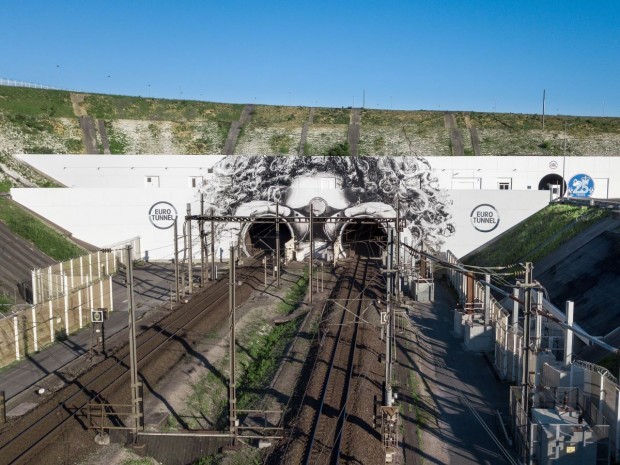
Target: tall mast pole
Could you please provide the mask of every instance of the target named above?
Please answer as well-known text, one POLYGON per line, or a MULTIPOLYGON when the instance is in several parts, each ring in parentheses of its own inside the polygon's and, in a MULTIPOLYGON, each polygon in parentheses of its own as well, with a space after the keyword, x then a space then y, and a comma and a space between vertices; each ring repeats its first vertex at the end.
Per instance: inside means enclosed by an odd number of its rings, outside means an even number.
POLYGON ((280 252, 280 229, 279 206, 279 202, 276 202, 276 261, 276 284, 278 288, 280 285, 280 265, 281 261, 280 252))

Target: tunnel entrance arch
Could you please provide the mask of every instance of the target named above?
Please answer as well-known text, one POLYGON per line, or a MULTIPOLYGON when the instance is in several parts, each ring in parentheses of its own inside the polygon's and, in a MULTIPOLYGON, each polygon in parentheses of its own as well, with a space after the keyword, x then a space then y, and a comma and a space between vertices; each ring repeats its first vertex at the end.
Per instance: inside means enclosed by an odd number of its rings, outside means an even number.
POLYGON ((383 225, 369 217, 367 221, 357 222, 349 222, 345 223, 340 232, 340 242, 343 249, 347 255, 352 254, 368 257, 380 257, 387 246, 388 239, 386 229, 383 225))
POLYGON ((550 190, 550 186, 560 186, 560 194, 566 193, 566 183, 562 176, 558 174, 553 173, 545 176, 541 179, 538 186, 538 190, 550 190))
MULTIPOLYGON (((275 222, 262 222, 258 221, 246 224, 242 230, 243 243, 246 255, 251 256, 261 251, 269 253, 276 251, 276 227, 275 222)), ((288 223, 281 219, 279 231, 280 241, 280 252, 284 255, 286 243, 290 241, 294 236, 292 228, 288 223)), ((276 217, 265 216, 260 218, 267 219, 276 217)))

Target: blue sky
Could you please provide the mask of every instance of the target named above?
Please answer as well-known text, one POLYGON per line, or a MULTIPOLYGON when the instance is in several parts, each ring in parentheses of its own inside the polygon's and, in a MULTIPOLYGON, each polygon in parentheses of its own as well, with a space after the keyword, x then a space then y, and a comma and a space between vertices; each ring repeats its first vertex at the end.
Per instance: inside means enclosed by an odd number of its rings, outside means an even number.
POLYGON ((571 1, 437 0, 417 1, 265 1, 261 2, 188 0, 178 2, 150 0, 58 1, 3 0, 0 34, 0 77, 82 91, 225 102, 340 107, 365 104, 366 108, 489 111, 524 113, 540 113, 544 88, 547 94, 546 113, 620 117, 620 0, 571 1))

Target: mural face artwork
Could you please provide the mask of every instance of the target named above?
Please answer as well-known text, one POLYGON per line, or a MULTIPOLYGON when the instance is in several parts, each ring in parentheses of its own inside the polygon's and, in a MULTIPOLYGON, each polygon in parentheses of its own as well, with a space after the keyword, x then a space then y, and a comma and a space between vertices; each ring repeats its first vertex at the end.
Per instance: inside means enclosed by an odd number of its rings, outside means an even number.
POLYGON ((421 157, 299 157, 277 156, 227 156, 213 167, 214 179, 203 191, 207 203, 215 207, 216 214, 263 217, 276 216, 276 202, 279 216, 291 237, 300 242, 308 241, 308 223, 294 223, 294 217, 308 217, 311 209, 314 217, 338 217, 343 221, 325 223, 316 228, 313 237, 318 241, 332 242, 340 238, 349 218, 356 217, 379 218, 396 218, 396 207, 400 207, 400 217, 405 222, 411 245, 416 246, 423 242, 426 247, 437 250, 445 237, 454 233, 443 194, 436 186, 436 179, 432 177, 429 163, 421 157))

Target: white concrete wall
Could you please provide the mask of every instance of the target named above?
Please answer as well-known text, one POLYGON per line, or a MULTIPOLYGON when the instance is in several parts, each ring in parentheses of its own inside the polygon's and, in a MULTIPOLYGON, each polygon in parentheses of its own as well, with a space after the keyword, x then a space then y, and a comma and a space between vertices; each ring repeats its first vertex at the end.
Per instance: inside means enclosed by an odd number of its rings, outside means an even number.
MULTIPOLYGON (((190 187, 191 178, 205 179, 207 186, 211 175, 208 171, 224 156, 150 155, 17 155, 21 159, 73 189, 11 189, 14 199, 72 232, 77 237, 101 247, 136 236, 141 236, 142 248, 153 259, 172 259, 172 230, 158 230, 149 222, 148 213, 151 206, 159 201, 167 201, 174 205, 180 218, 184 218, 186 202, 192 202, 192 211, 198 214, 198 191, 190 187), (159 187, 146 187, 146 177, 159 177, 159 187)), ((445 249, 450 249, 457 257, 461 257, 500 234, 545 206, 549 201, 549 191, 538 191, 538 184, 545 175, 555 173, 568 179, 576 173, 585 173, 594 178, 598 186, 602 185, 601 180, 608 180, 605 195, 595 191, 595 197, 620 197, 620 157, 520 157, 428 157, 433 173, 439 180, 438 187, 448 191, 451 212, 456 231, 452 237, 445 238, 445 249), (499 224, 493 231, 483 232, 475 229, 471 219, 472 210, 482 204, 492 205, 499 216, 499 224), (512 190, 498 190, 498 180, 511 179, 512 190)), ((221 244, 226 253, 228 246, 226 241, 221 244)), ((179 220, 179 234, 183 232, 179 220)))
MULTIPOLYGON (((84 188, 64 189, 38 189, 25 188, 10 190, 13 199, 68 230, 76 237, 99 247, 103 247, 140 235, 142 252, 155 260, 171 260, 173 256, 173 229, 158 229, 149 221, 149 211, 152 205, 161 201, 170 202, 177 210, 179 235, 183 234, 183 227, 187 203, 192 203, 192 213, 199 213, 200 203, 195 189, 142 189, 88 189, 84 188)), ((194 246, 200 254, 196 230, 194 235, 194 246)), ((179 243, 179 249, 184 248, 182 239, 179 243)))
MULTIPOLYGON (((76 237, 98 246, 102 247, 137 236, 141 237, 142 252, 154 260, 170 260, 173 256, 173 229, 158 230, 149 220, 149 209, 158 202, 169 202, 177 209, 179 234, 181 235, 187 203, 191 203, 193 215, 199 213, 200 204, 198 190, 188 188, 169 189, 119 188, 110 189, 100 188, 46 189, 28 188, 11 189, 13 199, 73 233, 76 237)), ((445 247, 460 257, 480 246, 547 205, 549 198, 548 191, 483 191, 448 191, 449 208, 456 231, 454 235, 445 239, 445 247), (470 216, 473 209, 482 204, 491 204, 499 216, 499 224, 492 232, 480 232, 474 228, 470 216)), ((228 233, 216 247, 222 247, 226 256, 232 235, 228 233)), ((193 233, 194 256, 199 257, 199 247, 197 228, 193 233)), ((181 240, 178 247, 184 247, 181 240)))
POLYGON ((595 185, 594 198, 620 198, 620 157, 553 157, 531 156, 510 156, 480 157, 462 156, 460 157, 427 157, 434 175, 438 178, 440 187, 447 189, 499 189, 499 182, 509 181, 513 190, 537 190, 540 182, 546 175, 555 174, 564 178, 568 182, 576 174, 586 174, 593 178, 595 185))
POLYGON ((209 170, 224 157, 220 155, 204 156, 180 155, 33 155, 21 154, 16 157, 55 179, 68 187, 89 188, 141 188, 146 187, 146 177, 159 177, 159 188, 182 188, 191 187, 190 178, 195 177, 207 179, 211 176, 209 170))
MULTIPOLYGON (((594 198, 620 198, 620 157, 544 157, 540 156, 452 157, 442 156, 438 157, 426 157, 432 168, 433 175, 438 178, 438 187, 445 189, 482 189, 497 190, 499 182, 510 182, 512 190, 537 190, 541 179, 548 174, 556 174, 568 181, 574 175, 583 173, 593 178, 595 183, 594 198)), ((147 177, 159 177, 159 188, 177 187, 182 188, 189 187, 190 177, 209 179, 209 169, 224 156, 217 155, 15 155, 20 159, 69 187, 137 187, 145 187, 147 177)))
POLYGON ((490 240, 504 232, 546 206, 549 202, 549 191, 507 191, 485 190, 448 190, 448 196, 449 210, 453 217, 451 221, 455 226, 456 230, 454 235, 445 239, 444 249, 450 250, 459 258, 474 250, 490 240), (493 205, 499 216, 499 222, 494 230, 489 232, 483 232, 476 229, 471 221, 471 213, 476 207, 483 204, 493 205))

